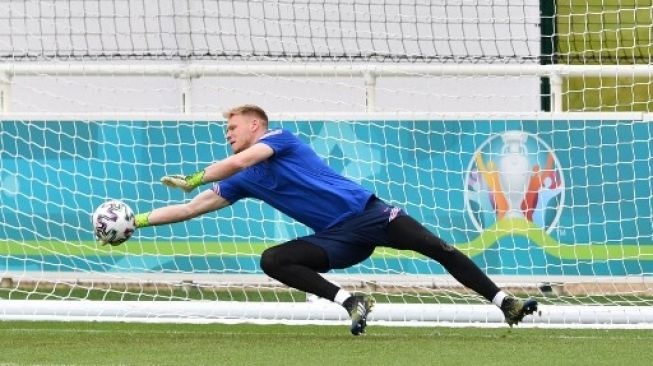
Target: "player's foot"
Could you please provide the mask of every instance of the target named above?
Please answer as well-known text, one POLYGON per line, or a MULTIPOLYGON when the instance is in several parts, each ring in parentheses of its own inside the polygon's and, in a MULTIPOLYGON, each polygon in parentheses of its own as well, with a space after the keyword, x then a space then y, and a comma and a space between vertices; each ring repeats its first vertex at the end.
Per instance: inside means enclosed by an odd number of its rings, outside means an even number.
POLYGON ((375 302, 371 296, 367 295, 354 295, 345 300, 343 305, 350 315, 351 319, 351 325, 350 329, 352 334, 356 336, 365 332, 367 316, 370 313, 375 302))
POLYGON ((537 310, 538 304, 535 299, 530 299, 523 301, 513 297, 508 296, 502 301, 501 309, 505 317, 505 321, 511 326, 518 324, 527 315, 533 314, 537 310))

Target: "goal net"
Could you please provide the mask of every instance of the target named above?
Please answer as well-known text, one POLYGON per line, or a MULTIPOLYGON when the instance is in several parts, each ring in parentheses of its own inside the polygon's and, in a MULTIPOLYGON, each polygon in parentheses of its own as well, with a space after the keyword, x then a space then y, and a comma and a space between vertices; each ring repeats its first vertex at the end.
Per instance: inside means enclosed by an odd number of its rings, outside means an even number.
MULTIPOLYGON (((270 112, 272 126, 292 130, 336 170, 398 206, 473 259, 499 285, 516 296, 537 298, 543 314, 526 318, 525 324, 539 326, 652 327, 653 319, 652 145, 651 102, 651 4, 517 1, 327 1, 72 0, 0 3, 0 301, 4 318, 174 321, 345 322, 348 314, 337 305, 294 290, 264 276, 258 262, 263 249, 309 233, 309 229, 256 200, 244 200, 218 212, 178 224, 141 229, 122 247, 102 247, 94 242, 90 213, 105 200, 121 199, 137 212, 189 200, 193 195, 166 189, 157 182, 162 175, 194 172, 230 154, 221 112, 237 104, 256 103, 270 112)), ((367 260, 349 269, 329 272, 325 277, 348 289, 372 294, 378 302, 370 320, 388 324, 449 324, 501 326, 502 312, 452 279, 437 262, 413 253, 380 248, 367 260)))

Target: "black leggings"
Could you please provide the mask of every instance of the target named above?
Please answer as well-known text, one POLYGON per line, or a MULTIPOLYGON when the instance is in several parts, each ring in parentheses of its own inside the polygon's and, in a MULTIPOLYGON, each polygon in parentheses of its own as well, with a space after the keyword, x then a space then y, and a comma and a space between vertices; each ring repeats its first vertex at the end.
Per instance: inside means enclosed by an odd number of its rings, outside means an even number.
POLYGON ((388 227, 388 233, 391 243, 390 247, 402 250, 412 250, 437 261, 460 283, 478 293, 490 302, 500 290, 492 280, 467 256, 435 235, 410 216, 401 216, 392 221, 388 227))
POLYGON ((330 300, 334 299, 339 287, 323 278, 318 272, 325 272, 329 270, 329 260, 326 252, 320 247, 305 241, 296 239, 267 249, 262 253, 260 264, 263 271, 269 276, 289 286, 302 291, 311 293, 330 300))
MULTIPOLYGON (((401 250, 411 250, 426 256, 437 261, 459 282, 491 301, 499 289, 477 265, 455 247, 449 245, 431 232, 410 216, 400 216, 388 224, 387 231, 391 243, 389 247, 401 250)), ((330 300, 334 299, 339 287, 324 279, 318 272, 325 272, 329 270, 329 262, 327 254, 322 248, 302 240, 293 240, 264 251, 261 258, 261 268, 269 276, 289 286, 330 300)))

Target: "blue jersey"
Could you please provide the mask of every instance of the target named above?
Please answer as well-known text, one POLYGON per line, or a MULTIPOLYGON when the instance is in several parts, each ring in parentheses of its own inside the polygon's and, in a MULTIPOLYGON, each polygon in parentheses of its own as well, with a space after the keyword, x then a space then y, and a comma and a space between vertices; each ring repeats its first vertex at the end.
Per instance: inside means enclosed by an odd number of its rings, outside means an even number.
POLYGON ((250 197, 262 200, 282 212, 318 232, 331 227, 350 217, 362 213, 372 193, 361 186, 337 173, 327 166, 311 147, 304 143, 289 131, 277 129, 269 131, 257 141, 271 147, 274 152, 273 156, 266 160, 245 169, 226 179, 214 184, 213 190, 229 202, 233 203, 242 198, 250 197))

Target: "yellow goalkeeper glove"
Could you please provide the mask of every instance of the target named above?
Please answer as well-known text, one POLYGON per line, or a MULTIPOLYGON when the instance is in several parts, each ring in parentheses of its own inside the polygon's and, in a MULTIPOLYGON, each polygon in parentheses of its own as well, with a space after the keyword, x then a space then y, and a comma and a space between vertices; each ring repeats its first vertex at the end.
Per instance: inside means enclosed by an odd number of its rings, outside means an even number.
POLYGON ((179 175, 167 175, 161 178, 161 183, 168 187, 175 188, 179 188, 188 193, 204 183, 202 180, 205 172, 203 170, 187 176, 179 175))

